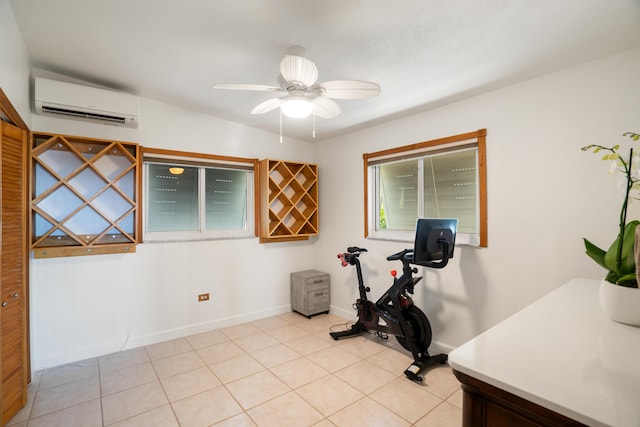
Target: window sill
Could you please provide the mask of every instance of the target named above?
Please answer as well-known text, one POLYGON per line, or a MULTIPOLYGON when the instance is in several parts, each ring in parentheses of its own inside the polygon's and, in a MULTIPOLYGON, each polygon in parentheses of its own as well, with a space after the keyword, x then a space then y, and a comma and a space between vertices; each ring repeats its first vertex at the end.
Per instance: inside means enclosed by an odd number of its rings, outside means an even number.
MULTIPOLYGON (((414 243, 415 239, 415 231, 394 231, 387 230, 381 231, 370 232, 367 238, 369 240, 388 241, 414 243)), ((479 236, 475 234, 457 233, 455 245, 458 246, 480 247, 479 236)))

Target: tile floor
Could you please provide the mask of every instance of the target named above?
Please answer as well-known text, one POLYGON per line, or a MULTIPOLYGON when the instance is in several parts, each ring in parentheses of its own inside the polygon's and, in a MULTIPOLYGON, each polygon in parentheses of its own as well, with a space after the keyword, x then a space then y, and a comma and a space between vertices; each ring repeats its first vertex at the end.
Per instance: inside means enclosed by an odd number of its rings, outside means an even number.
POLYGON ((462 398, 460 386, 447 365, 439 365, 427 371, 423 385, 409 381, 402 373, 412 361, 408 352, 401 348, 393 336, 386 342, 371 334, 335 341, 328 334, 329 330, 345 330, 346 320, 330 314, 315 316, 309 319, 293 312, 281 315, 53 368, 38 373, 29 388, 29 404, 8 423, 11 427, 176 426, 348 426, 461 426, 462 398))

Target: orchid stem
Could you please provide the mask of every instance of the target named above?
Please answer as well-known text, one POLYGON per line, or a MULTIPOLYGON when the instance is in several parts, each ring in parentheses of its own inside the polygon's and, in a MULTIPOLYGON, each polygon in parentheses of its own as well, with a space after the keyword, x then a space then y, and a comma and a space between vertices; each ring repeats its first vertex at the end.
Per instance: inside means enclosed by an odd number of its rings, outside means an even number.
POLYGON ((618 246, 618 251, 616 259, 616 268, 619 273, 621 271, 622 259, 622 254, 624 239, 625 226, 626 224, 627 208, 630 191, 632 186, 631 173, 631 167, 633 155, 633 148, 630 149, 629 161, 627 165, 625 165, 625 170, 627 179, 626 182, 625 196, 623 202, 620 218, 620 230, 618 246))

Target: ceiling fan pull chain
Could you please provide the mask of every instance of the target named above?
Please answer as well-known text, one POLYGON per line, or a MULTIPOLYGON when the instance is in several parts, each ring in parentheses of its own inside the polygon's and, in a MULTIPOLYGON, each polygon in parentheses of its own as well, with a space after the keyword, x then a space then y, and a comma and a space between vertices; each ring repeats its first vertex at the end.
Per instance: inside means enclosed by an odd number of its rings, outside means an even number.
POLYGON ((280 141, 281 145, 283 143, 282 126, 282 111, 280 108, 280 115, 279 113, 280 119, 280 127, 279 125, 280 131, 280 141))

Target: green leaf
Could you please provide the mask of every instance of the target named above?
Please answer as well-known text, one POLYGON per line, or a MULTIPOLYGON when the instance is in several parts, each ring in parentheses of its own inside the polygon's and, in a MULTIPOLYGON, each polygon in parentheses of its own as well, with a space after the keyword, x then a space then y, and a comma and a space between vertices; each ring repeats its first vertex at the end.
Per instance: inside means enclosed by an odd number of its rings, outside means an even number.
POLYGON ((616 264, 618 257, 620 235, 618 236, 608 249, 604 257, 604 263, 607 269, 615 272, 619 277, 628 274, 635 273, 635 259, 634 254, 635 230, 640 221, 634 220, 625 225, 621 261, 619 268, 616 264))
POLYGON ((605 264, 604 260, 606 252, 595 245, 585 238, 583 238, 586 250, 585 253, 591 258, 599 265, 605 269, 610 270, 608 266, 605 264))
POLYGON ((633 273, 627 274, 618 278, 617 283, 635 281, 636 279, 636 274, 635 272, 633 273))

